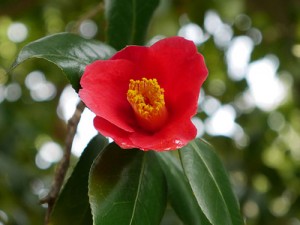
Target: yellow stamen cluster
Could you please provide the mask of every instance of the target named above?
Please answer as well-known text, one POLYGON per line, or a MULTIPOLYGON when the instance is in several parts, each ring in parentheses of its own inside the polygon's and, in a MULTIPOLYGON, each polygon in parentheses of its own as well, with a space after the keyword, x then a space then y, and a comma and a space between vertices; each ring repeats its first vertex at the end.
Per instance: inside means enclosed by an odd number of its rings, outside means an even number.
POLYGON ((149 131, 153 131, 161 127, 165 123, 167 116, 167 112, 165 104, 164 95, 164 89, 159 86, 157 79, 150 79, 142 78, 142 80, 130 80, 129 87, 127 94, 127 100, 131 105, 133 109, 140 124, 149 131))

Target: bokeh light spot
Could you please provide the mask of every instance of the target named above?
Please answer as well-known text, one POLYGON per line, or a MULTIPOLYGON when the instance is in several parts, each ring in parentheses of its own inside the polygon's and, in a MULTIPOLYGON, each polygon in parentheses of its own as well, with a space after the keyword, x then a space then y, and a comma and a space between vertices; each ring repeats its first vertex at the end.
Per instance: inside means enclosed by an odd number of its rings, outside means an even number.
POLYGON ((25 79, 25 83, 26 87, 30 90, 34 89, 35 87, 41 83, 43 83, 45 80, 45 76, 43 72, 39 71, 33 71, 31 72, 27 75, 25 79))
POLYGON ((45 82, 38 85, 33 89, 30 92, 32 98, 36 101, 48 101, 54 98, 56 94, 56 89, 55 85, 50 82, 45 82))
POLYGON ((283 195, 277 198, 273 199, 270 205, 270 210, 273 215, 279 217, 284 216, 288 211, 290 207, 291 202, 290 201, 287 197, 283 195))
POLYGON ((10 102, 14 102, 18 100, 21 96, 22 95, 22 91, 20 85, 17 83, 11 83, 6 87, 5 92, 5 94, 6 100, 10 102))
POLYGON ((208 88, 210 93, 212 93, 212 95, 217 96, 222 96, 226 90, 226 86, 224 82, 225 81, 223 81, 219 79, 212 79, 209 83, 208 88))
POLYGON ((59 102, 57 109, 57 112, 58 116, 66 122, 70 119, 75 111, 76 107, 76 106, 80 100, 77 93, 75 91, 72 87, 71 85, 67 85, 64 89, 60 97, 59 102))
POLYGON ((258 216, 259 212, 259 208, 256 202, 252 200, 248 200, 248 202, 247 200, 243 206, 243 211, 244 215, 248 218, 256 218, 258 216))
POLYGON ((249 66, 246 78, 249 86, 250 92, 254 99, 256 105, 261 109, 265 111, 269 111, 273 110, 278 107, 285 98, 287 92, 286 88, 283 83, 277 76, 276 71, 278 67, 278 59, 273 56, 268 56, 264 58, 253 62, 249 66))
POLYGON ((247 31, 247 36, 249 36, 252 40, 255 45, 259 45, 262 41, 263 37, 261 31, 259 29, 255 28, 252 28, 247 31))
MULTIPOLYGON (((97 133, 97 132, 93 125, 93 120, 96 115, 89 110, 86 107, 81 116, 81 118, 77 128, 77 132, 74 138, 71 152, 76 156, 79 157, 86 146, 93 136, 94 137, 97 133)), ((70 85, 65 87, 62 93, 59 101, 59 105, 57 109, 57 113, 61 119, 65 120, 66 122, 71 118, 75 111, 77 105, 80 99, 79 99, 78 95, 70 85)))
POLYGON ((251 113, 255 107, 254 99, 253 98, 249 90, 246 91, 236 96, 235 101, 234 99, 234 104, 237 109, 238 109, 239 113, 251 113))
POLYGON ((233 137, 235 133, 237 124, 235 122, 236 113, 234 109, 231 105, 225 105, 220 107, 219 107, 216 112, 213 113, 211 117, 207 118, 205 121, 205 128, 208 134, 215 136, 220 135, 229 137, 233 137))
POLYGON ((255 176, 252 181, 253 183, 254 188, 259 192, 264 193, 266 193, 270 188, 270 183, 268 179, 265 175, 261 174, 259 174, 255 176))
POLYGON ((4 211, 0 210, 0 220, 5 223, 8 223, 8 216, 4 211))
POLYGON ((239 197, 240 196, 243 195, 245 187, 246 187, 247 183, 247 178, 246 174, 242 171, 241 170, 238 170, 230 172, 230 180, 235 188, 235 191, 239 197))
POLYGON ((210 10, 205 13, 204 24, 205 29, 211 34, 214 34, 218 28, 222 25, 222 22, 217 12, 212 10, 210 10))
POLYGON ((237 28, 242 31, 246 31, 246 30, 250 29, 252 23, 251 19, 248 15, 244 14, 240 14, 237 16, 236 17, 234 22, 237 28))
POLYGON ((205 131, 204 126, 204 125, 201 119, 197 117, 193 117, 192 120, 192 122, 195 126, 197 130, 197 134, 196 137, 201 137, 203 136, 205 131))
POLYGON ((81 116, 81 119, 78 125, 77 132, 74 138, 73 144, 72 147, 72 152, 75 156, 79 157, 86 146, 93 137, 98 133, 96 129, 94 128, 93 124, 93 120, 95 116, 96 115, 87 108, 86 107, 81 116))
POLYGON ((201 88, 200 91, 198 99, 198 109, 199 111, 202 110, 202 105, 205 99, 205 92, 203 88, 201 88))
POLYGON ((22 42, 27 38, 28 34, 28 30, 24 23, 16 22, 14 23, 13 23, 8 27, 7 34, 8 38, 13 42, 18 43, 22 42))
POLYGON ((271 129, 278 132, 284 128, 285 124, 285 119, 283 115, 281 113, 274 111, 275 112, 271 112, 268 118, 268 124, 271 129))
POLYGON ((43 180, 37 179, 36 179, 32 181, 30 185, 32 190, 32 193, 36 195, 39 195, 41 190, 45 188, 45 186, 43 182, 41 181, 43 180))
POLYGON ((35 163, 38 168, 43 170, 48 169, 51 165, 51 163, 50 162, 43 159, 40 154, 37 154, 35 158, 35 163))
POLYGON ((85 38, 90 39, 94 37, 97 33, 98 29, 97 25, 94 21, 90 20, 85 20, 80 24, 79 31, 81 36, 85 38))
POLYGON ((43 144, 39 150, 39 153, 41 156, 45 161, 49 161, 50 163, 54 163, 59 161, 62 157, 62 151, 63 153, 61 146, 56 143, 52 141, 51 141, 43 144))
POLYGON ((48 141, 48 142, 43 143, 41 147, 40 147, 36 156, 36 165, 41 169, 45 169, 49 168, 52 164, 53 163, 57 162, 62 158, 63 152, 61 146, 56 143, 52 141, 48 141))
POLYGON ((4 58, 5 59, 7 59, 11 60, 14 56, 15 58, 15 53, 16 55, 18 48, 17 50, 17 45, 15 43, 8 41, 0 41, 0 56, 4 58))
POLYGON ((212 115, 214 112, 218 110, 218 109, 221 105, 220 101, 217 99, 211 96, 206 96, 203 101, 202 104, 201 108, 202 108, 204 112, 208 115, 212 115))
POLYGON ((233 36, 233 31, 230 25, 226 24, 223 24, 215 31, 214 36, 214 40, 216 45, 221 48, 224 48, 228 46, 233 36))
POLYGON ((237 81, 242 79, 245 77, 253 48, 253 42, 249 37, 245 36, 238 36, 240 37, 236 37, 232 40, 226 53, 226 58, 227 60, 229 77, 233 80, 237 81))
POLYGON ((56 88, 54 84, 46 80, 44 73, 40 71, 31 71, 27 76, 25 80, 25 84, 28 89, 30 90, 30 94, 33 100, 38 101, 45 101, 50 100, 54 98, 56 94, 56 88))
MULTIPOLYGON (((292 158, 293 161, 297 161, 300 162, 300 153, 299 149, 300 143, 300 137, 299 133, 295 130, 291 124, 287 124, 284 128, 280 133, 280 140, 281 140, 285 143, 289 150, 291 154, 292 158)), ((279 165, 282 166, 282 164, 279 165)))
POLYGON ((286 158, 284 152, 278 146, 274 145, 264 151, 262 157, 263 160, 266 165, 272 168, 279 169, 284 168, 286 165, 286 158))
POLYGON ((242 149, 248 146, 250 140, 249 136, 245 133, 242 127, 236 123, 235 124, 235 130, 233 136, 233 138, 237 147, 237 148, 242 149))
POLYGON ((194 42, 196 44, 194 45, 199 45, 207 39, 208 38, 205 38, 202 30, 200 26, 194 23, 189 23, 187 24, 182 26, 179 31, 178 34, 178 35, 194 42))
POLYGON ((300 58, 300 44, 296 44, 292 46, 292 54, 296 57, 300 58))

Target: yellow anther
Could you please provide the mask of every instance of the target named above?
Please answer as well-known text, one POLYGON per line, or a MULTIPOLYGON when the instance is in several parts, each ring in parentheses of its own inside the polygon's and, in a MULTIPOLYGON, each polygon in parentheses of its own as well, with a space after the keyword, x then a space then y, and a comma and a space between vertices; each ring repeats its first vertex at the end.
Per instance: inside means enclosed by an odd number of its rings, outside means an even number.
POLYGON ((142 80, 130 80, 129 84, 129 88, 127 92, 127 100, 131 105, 135 113, 137 119, 141 126, 145 129, 149 131, 154 131, 160 128, 166 122, 168 114, 165 104, 164 95, 164 89, 159 86, 157 79, 150 79, 142 78, 142 80))

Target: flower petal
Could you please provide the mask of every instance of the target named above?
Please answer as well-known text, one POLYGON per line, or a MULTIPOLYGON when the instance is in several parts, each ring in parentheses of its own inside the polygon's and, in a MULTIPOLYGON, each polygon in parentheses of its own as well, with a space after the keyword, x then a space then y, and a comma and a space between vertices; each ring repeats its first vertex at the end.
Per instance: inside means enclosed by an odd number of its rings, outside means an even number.
POLYGON ((158 77, 160 73, 160 69, 155 58, 152 57, 151 52, 149 47, 139 46, 128 46, 123 49, 115 54, 111 59, 112 60, 116 60, 120 59, 127 60, 131 62, 135 65, 134 72, 132 75, 132 79, 140 79, 144 77, 148 79, 157 78, 160 80, 158 77))
POLYGON ((177 119, 171 123, 167 124, 164 128, 157 132, 151 135, 143 133, 135 132, 130 135, 131 140, 134 145, 143 150, 154 150, 159 151, 170 150, 174 150, 182 147, 186 145, 187 143, 195 138, 197 131, 195 127, 192 123, 191 120, 187 121, 184 119, 177 119))
POLYGON ((166 104, 170 112, 174 112, 178 115, 189 110, 191 115, 195 115, 197 108, 197 102, 199 95, 200 88, 207 76, 208 72, 202 55, 197 52, 197 49, 193 42, 192 42, 180 37, 172 37, 161 40, 149 47, 133 46, 129 46, 120 51, 113 56, 112 59, 125 59, 138 66, 135 68, 134 79, 140 79, 142 76, 148 79, 155 78, 157 79, 161 87, 165 89, 165 94, 166 104))
POLYGON ((126 98, 126 94, 128 87, 128 83, 131 77, 134 65, 130 62, 125 60, 108 60, 106 61, 100 60, 88 65, 81 79, 81 84, 82 88, 79 92, 80 97, 87 106, 98 116, 103 118, 111 123, 112 123, 124 130, 132 132, 135 121, 132 109, 126 98))
POLYGON ((160 70, 164 77, 163 77, 161 85, 165 90, 165 94, 166 102, 172 107, 171 111, 176 110, 185 111, 190 109, 193 114, 195 113, 195 109, 199 95, 200 88, 207 76, 208 72, 202 55, 197 52, 197 49, 193 42, 192 42, 180 37, 173 37, 162 40, 151 46, 152 54, 160 64, 160 70), (193 105, 193 107, 188 107, 188 105, 193 105))
POLYGON ((191 122, 185 123, 182 121, 175 121, 167 126, 163 129, 158 132, 153 134, 140 130, 136 132, 128 132, 123 130, 111 123, 100 117, 95 117, 94 121, 94 125, 97 130, 103 135, 112 138, 120 147, 125 149, 132 148, 138 148, 145 151, 152 150, 159 151, 172 150, 180 148, 184 146, 195 137, 197 131, 195 127, 191 122))
POLYGON ((159 41, 151 47, 135 46, 129 46, 118 52, 109 60, 105 61, 97 61, 87 67, 81 82, 82 89, 79 94, 82 99, 91 110, 97 115, 94 120, 94 124, 97 130, 104 135, 112 138, 121 148, 139 148, 143 150, 154 150, 159 151, 175 149, 182 147, 196 137, 196 127, 192 124, 191 119, 196 113, 200 88, 207 76, 208 72, 202 55, 197 52, 197 48, 192 42, 180 37, 172 37, 159 41), (164 126, 156 131, 150 132, 139 126, 131 107, 127 100, 126 95, 130 79, 140 80, 143 78, 151 79, 156 78, 160 86, 164 89, 165 101, 168 112, 168 118, 164 126))
POLYGON ((140 133, 135 133, 131 136, 131 140, 135 140, 133 144, 134 144, 135 148, 138 148, 145 151, 151 150, 158 151, 162 151, 175 150, 185 146, 186 145, 192 140, 196 137, 194 135, 193 138, 188 141, 186 141, 186 139, 181 136, 180 138, 174 138, 162 139, 157 137, 160 135, 156 135, 151 138, 148 137, 150 136, 145 136, 138 134, 140 133))
POLYGON ((111 137, 121 148, 128 149, 137 147, 131 142, 131 141, 129 137, 131 133, 121 129, 113 124, 102 118, 96 116, 94 119, 94 125, 97 130, 103 135, 107 137, 111 137))

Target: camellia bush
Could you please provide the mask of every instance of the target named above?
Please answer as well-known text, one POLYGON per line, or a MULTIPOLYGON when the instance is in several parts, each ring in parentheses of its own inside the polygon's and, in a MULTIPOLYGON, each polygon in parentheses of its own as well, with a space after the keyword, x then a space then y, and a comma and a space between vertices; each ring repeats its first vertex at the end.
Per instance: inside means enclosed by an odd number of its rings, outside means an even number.
POLYGON ((45 224, 62 225, 128 225, 151 225, 160 224, 167 206, 170 205, 184 224, 193 225, 243 225, 243 219, 226 171, 210 144, 196 137, 197 131, 191 120, 196 113, 200 89, 208 74, 208 70, 205 64, 205 52, 199 53, 193 42, 180 37, 164 38, 150 45, 145 44, 146 31, 153 13, 158 4, 158 0, 136 1, 109 0, 105 2, 106 24, 106 42, 85 39, 73 33, 60 33, 42 38, 27 45, 20 52, 12 68, 31 58, 40 58, 45 59, 61 68, 81 100, 74 115, 69 122, 65 154, 56 171, 52 188, 49 193, 41 202, 47 205, 45 224), (64 179, 69 165, 70 151, 74 135, 82 112, 85 106, 95 113, 94 126, 100 133, 92 139, 83 152, 69 179, 64 183, 64 179))

